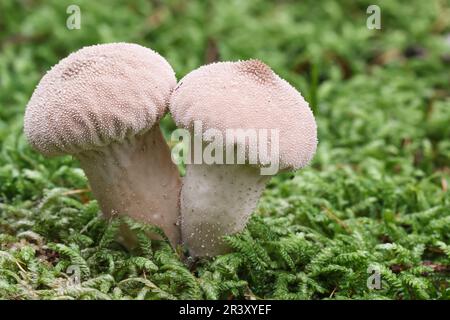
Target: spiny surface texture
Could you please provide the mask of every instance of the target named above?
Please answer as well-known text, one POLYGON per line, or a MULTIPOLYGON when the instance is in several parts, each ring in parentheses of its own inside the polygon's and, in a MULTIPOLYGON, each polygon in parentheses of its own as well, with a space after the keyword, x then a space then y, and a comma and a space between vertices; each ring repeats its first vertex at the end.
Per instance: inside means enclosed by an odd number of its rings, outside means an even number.
MULTIPOLYGON (((227 129, 253 129, 257 132, 262 129, 279 131, 279 152, 278 159, 281 169, 297 169, 305 166, 311 159, 315 152, 317 144, 317 130, 314 117, 308 104, 297 90, 274 73, 267 65, 257 60, 233 62, 222 62, 210 64, 193 71, 181 79, 171 98, 170 111, 176 123, 183 127, 192 128, 195 121, 200 121, 206 130, 210 128, 220 130, 225 138, 227 129)), ((268 151, 272 142, 268 136, 268 151)), ((226 143, 236 143, 227 140, 226 143)))
POLYGON ((166 60, 154 51, 135 44, 115 43, 86 47, 68 56, 52 68, 41 80, 27 106, 24 123, 25 133, 31 145, 37 150, 47 155, 72 154, 101 147, 147 130, 153 126, 165 113, 169 95, 176 82, 174 72, 166 60))

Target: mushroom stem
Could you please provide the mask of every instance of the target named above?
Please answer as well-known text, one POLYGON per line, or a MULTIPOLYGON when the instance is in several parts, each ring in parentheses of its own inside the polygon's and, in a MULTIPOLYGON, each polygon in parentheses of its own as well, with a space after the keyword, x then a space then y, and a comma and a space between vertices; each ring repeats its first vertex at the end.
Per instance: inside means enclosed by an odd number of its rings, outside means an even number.
MULTIPOLYGON (((180 233, 178 225, 179 217, 179 202, 178 198, 181 186, 178 169, 171 160, 169 148, 162 135, 159 126, 155 124, 153 128, 141 135, 132 136, 119 143, 112 143, 108 146, 80 153, 76 155, 89 180, 94 197, 98 200, 104 216, 108 218, 117 215, 126 215, 138 221, 155 225, 162 228, 174 247, 180 242, 180 233)), ((130 234, 123 235, 126 244, 130 245, 130 234)))
POLYGON ((191 255, 195 257, 204 256, 212 256, 225 253, 230 250, 223 240, 223 236, 236 233, 243 230, 251 213, 256 207, 259 198, 270 176, 260 175, 259 168, 246 165, 191 164, 187 165, 181 193, 182 239, 184 245, 188 247, 191 255))

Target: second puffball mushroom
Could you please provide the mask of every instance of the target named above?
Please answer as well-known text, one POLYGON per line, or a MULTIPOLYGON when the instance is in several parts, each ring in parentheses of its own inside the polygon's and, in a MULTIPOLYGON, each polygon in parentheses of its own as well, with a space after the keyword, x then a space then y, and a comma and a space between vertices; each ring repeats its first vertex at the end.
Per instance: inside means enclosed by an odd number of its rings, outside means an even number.
MULTIPOLYGON (((195 140, 195 124, 200 123, 205 131, 199 134, 205 136, 207 130, 212 129, 226 137, 228 129, 240 130, 277 130, 279 134, 277 141, 269 139, 265 145, 269 151, 278 142, 279 148, 275 158, 281 171, 300 169, 309 163, 315 152, 317 144, 317 130, 314 117, 307 103, 296 89, 278 76, 266 65, 258 60, 223 62, 207 65, 193 71, 180 80, 172 95, 169 109, 177 125, 193 131, 195 140)), ((227 158, 220 164, 191 163, 187 165, 181 193, 182 239, 192 256, 212 256, 226 252, 228 248, 223 241, 223 236, 242 231, 271 175, 262 175, 259 167, 267 165, 266 154, 261 158, 259 153, 255 164, 227 164, 227 158)), ((225 149, 234 151, 239 145, 238 141, 225 139, 225 149)), ((251 151, 260 153, 259 148, 251 151)), ((227 150, 222 154, 227 157, 227 150)))
POLYGON ((78 159, 88 178, 94 195, 99 203, 104 216, 127 215, 139 221, 156 225, 163 229, 174 246, 179 242, 180 236, 177 224, 179 216, 178 200, 180 185, 177 167, 171 161, 169 149, 160 131, 158 121, 165 114, 170 94, 176 83, 174 71, 166 60, 156 52, 135 44, 116 43, 86 47, 64 58, 43 77, 33 94, 26 108, 24 127, 25 134, 32 147, 47 156, 70 154, 78 159))

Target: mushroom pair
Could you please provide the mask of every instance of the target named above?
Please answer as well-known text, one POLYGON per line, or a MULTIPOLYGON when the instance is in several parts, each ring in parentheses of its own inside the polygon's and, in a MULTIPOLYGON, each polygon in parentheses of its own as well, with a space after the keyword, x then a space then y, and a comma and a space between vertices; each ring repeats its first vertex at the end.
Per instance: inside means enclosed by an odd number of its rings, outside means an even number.
POLYGON ((276 142, 271 136, 262 146, 265 151, 277 149, 275 160, 281 170, 294 170, 305 166, 313 156, 317 143, 316 125, 311 111, 299 92, 273 72, 268 66, 257 60, 215 63, 201 67, 185 76, 177 85, 174 71, 164 58, 152 50, 133 44, 119 43, 85 47, 62 60, 45 75, 34 92, 26 109, 24 130, 29 142, 35 149, 48 156, 71 154, 78 159, 88 178, 93 192, 105 216, 127 215, 140 221, 162 227, 174 247, 182 241, 193 256, 210 256, 226 252, 227 248, 222 236, 242 231, 270 176, 261 174, 261 167, 267 166, 268 162, 262 151, 245 149, 245 141, 225 140, 223 155, 239 156, 239 149, 244 146, 244 156, 249 157, 253 150, 257 155, 255 162, 229 165, 225 162, 210 164, 188 164, 182 184, 168 147, 159 129, 158 121, 166 113, 168 106, 177 125, 193 131, 194 123, 200 121, 205 128, 226 135, 227 129, 256 130, 260 132, 267 130, 277 130, 276 142), (178 223, 181 214, 181 236, 178 223))

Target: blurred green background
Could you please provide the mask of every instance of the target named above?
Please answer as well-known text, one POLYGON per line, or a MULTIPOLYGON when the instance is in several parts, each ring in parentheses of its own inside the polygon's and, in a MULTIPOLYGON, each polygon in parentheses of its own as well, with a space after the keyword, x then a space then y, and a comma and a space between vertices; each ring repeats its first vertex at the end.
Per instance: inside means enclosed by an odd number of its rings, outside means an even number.
MULTIPOLYGON (((284 299, 351 298, 383 298, 404 299, 449 298, 450 170, 450 2, 443 0, 392 1, 388 0, 297 1, 231 0, 202 1, 160 0, 116 1, 0 0, 0 245, 12 258, 0 258, 0 297, 26 298, 55 296, 54 288, 66 262, 76 259, 61 247, 67 246, 87 262, 86 280, 111 274, 102 290, 90 282, 85 287, 96 288, 98 296, 89 291, 64 293, 70 297, 127 297, 156 298, 179 297, 215 298, 252 296, 284 299), (235 252, 218 258, 218 262, 205 262, 187 272, 181 264, 171 275, 159 265, 167 262, 154 258, 159 268, 152 280, 159 289, 125 288, 117 284, 132 276, 141 277, 142 266, 127 272, 107 269, 86 249, 99 248, 103 229, 99 227, 85 232, 84 226, 99 211, 89 195, 76 191, 86 189, 86 178, 71 157, 46 159, 28 148, 22 133, 24 107, 44 72, 62 58, 83 46, 118 41, 133 42, 155 49, 171 63, 179 79, 193 69, 212 61, 258 58, 297 88, 310 103, 318 122, 319 148, 311 166, 297 173, 280 175, 272 180, 248 229, 241 235, 229 240, 235 252), (366 288, 367 266, 377 264, 382 271, 384 286, 381 291, 371 291, 366 288), (367 6, 377 4, 381 10, 381 30, 366 28, 367 6), (81 29, 69 30, 66 25, 68 5, 78 5, 81 11, 81 29), (20 274, 14 259, 21 261, 23 269, 39 280, 30 280, 20 274), (39 243, 24 241, 31 233, 42 238, 39 243), (53 262, 41 249, 59 253, 53 262), (189 284, 187 289, 172 279, 180 276, 189 284), (40 265, 43 258, 49 265, 40 265), (222 268, 232 264, 232 270, 222 268)), ((169 117, 162 122, 166 133, 175 127, 169 117)), ((111 259, 122 257, 116 250, 111 259)))

